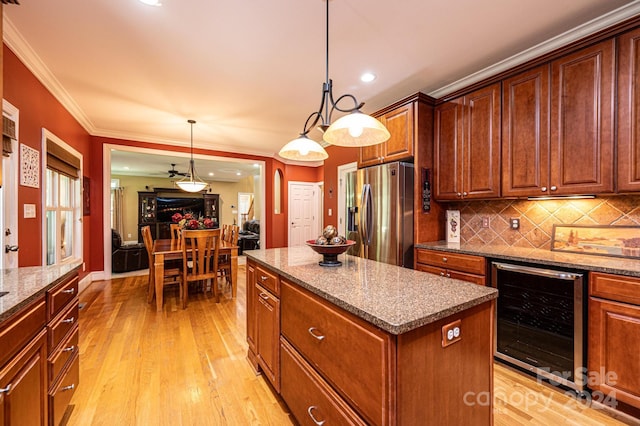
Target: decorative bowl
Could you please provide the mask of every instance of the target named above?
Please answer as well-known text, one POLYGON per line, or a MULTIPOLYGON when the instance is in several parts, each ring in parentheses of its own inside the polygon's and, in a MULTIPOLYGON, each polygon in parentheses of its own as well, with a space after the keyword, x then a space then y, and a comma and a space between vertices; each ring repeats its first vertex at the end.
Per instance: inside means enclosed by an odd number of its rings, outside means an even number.
POLYGON ((315 244, 315 240, 309 240, 305 243, 310 247, 316 252, 323 256, 323 260, 319 262, 319 266, 339 266, 343 263, 337 260, 337 256, 343 253, 356 243, 354 240, 347 240, 346 244, 334 245, 321 245, 315 244))

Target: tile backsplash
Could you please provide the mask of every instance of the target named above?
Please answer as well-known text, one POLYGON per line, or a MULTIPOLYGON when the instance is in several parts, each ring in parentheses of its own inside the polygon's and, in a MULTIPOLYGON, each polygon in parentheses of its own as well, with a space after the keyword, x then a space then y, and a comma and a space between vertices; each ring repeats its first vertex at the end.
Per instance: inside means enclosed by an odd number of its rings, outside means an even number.
POLYGON ((462 243, 481 244, 492 244, 550 249, 554 224, 603 225, 625 225, 640 226, 640 196, 618 196, 614 197, 577 200, 549 200, 539 201, 517 200, 473 201, 449 203, 446 209, 461 210, 461 225, 460 234, 462 243), (509 223, 511 218, 520 218, 520 228, 516 230, 511 229, 509 223), (483 221, 488 217, 489 227, 483 227, 483 221))

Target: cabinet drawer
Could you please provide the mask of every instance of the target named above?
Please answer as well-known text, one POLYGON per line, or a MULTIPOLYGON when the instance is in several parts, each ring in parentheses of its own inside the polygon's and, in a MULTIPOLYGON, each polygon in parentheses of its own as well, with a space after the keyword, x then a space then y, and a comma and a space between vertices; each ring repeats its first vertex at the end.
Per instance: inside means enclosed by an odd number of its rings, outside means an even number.
POLYGON ((76 354, 69 367, 69 369, 64 372, 60 380, 49 393, 49 416, 50 424, 55 425, 59 425, 61 421, 79 382, 79 355, 76 354))
POLYGON ((68 309, 64 311, 53 321, 49 324, 49 352, 53 352, 58 346, 71 329, 75 327, 78 321, 79 307, 79 303, 77 299, 68 309))
POLYGON ((22 309, 19 314, 5 321, 0 329, 0 348, 3 348, 0 352, 0 368, 41 330, 44 328, 46 319, 46 309, 44 297, 42 297, 27 307, 22 309))
POLYGON ((349 401, 352 405, 367 422, 376 425, 388 423, 392 403, 390 387, 395 381, 394 359, 392 353, 393 340, 391 336, 299 287, 282 280, 281 290, 281 332, 285 337, 343 398, 349 401))
POLYGON ((48 316, 46 321, 51 321, 59 312, 65 308, 67 304, 77 296, 78 292, 78 282, 79 282, 77 274, 65 282, 61 283, 47 292, 48 316))
POLYGON ((422 271, 441 276, 460 280, 469 282, 480 285, 486 285, 486 277, 484 276, 455 271, 443 268, 435 267, 427 265, 421 264, 416 264, 416 270, 422 271))
POLYGON ((55 383, 57 380, 60 373, 71 359, 79 352, 78 345, 79 334, 78 329, 76 325, 75 329, 59 348, 49 354, 48 362, 49 366, 49 383, 55 383))
POLYGON ((592 272, 589 282, 590 292, 591 296, 628 303, 636 305, 640 305, 640 279, 636 278, 630 277, 592 272))
POLYGON ((281 395, 299 424, 312 426, 324 423, 331 425, 367 425, 314 370, 304 360, 283 338, 281 342, 281 369, 282 373, 281 388, 281 395))
POLYGON ((458 271, 467 272, 480 275, 486 275, 486 261, 484 257, 456 253, 437 251, 418 249, 417 252, 417 262, 429 265, 441 267, 458 271))
POLYGON ((270 291, 275 295, 278 296, 280 291, 279 284, 279 276, 276 274, 260 266, 256 266, 256 282, 263 287, 270 291))

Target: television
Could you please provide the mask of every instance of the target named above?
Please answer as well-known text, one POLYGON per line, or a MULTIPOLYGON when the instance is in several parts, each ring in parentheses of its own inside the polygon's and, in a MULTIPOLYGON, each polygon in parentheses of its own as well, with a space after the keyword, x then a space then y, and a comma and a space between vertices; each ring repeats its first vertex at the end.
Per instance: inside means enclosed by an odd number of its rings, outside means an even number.
POLYGON ((197 217, 204 216, 205 209, 204 208, 204 197, 194 198, 179 198, 157 197, 156 203, 157 213, 157 222, 172 222, 172 216, 176 213, 180 213, 184 215, 186 213, 192 213, 197 217))

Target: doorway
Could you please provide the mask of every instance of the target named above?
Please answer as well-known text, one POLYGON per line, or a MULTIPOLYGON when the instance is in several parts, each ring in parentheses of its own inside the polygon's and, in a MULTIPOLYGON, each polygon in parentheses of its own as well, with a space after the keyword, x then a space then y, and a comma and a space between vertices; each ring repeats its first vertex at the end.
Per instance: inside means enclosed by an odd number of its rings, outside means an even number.
POLYGON ((289 195, 288 205, 289 217, 290 221, 289 230, 288 247, 304 245, 306 240, 315 239, 319 233, 320 213, 320 197, 319 183, 297 182, 289 182, 288 191, 289 195))
POLYGON ((8 157, 2 156, 0 160, 2 163, 1 175, 2 180, 0 188, 0 229, 2 233, 2 256, 0 256, 0 268, 5 269, 18 267, 18 203, 17 197, 18 181, 19 113, 18 109, 5 100, 2 101, 3 115, 15 122, 15 140, 10 140, 11 146, 11 153, 8 157), (12 250, 4 250, 8 245, 12 250))

